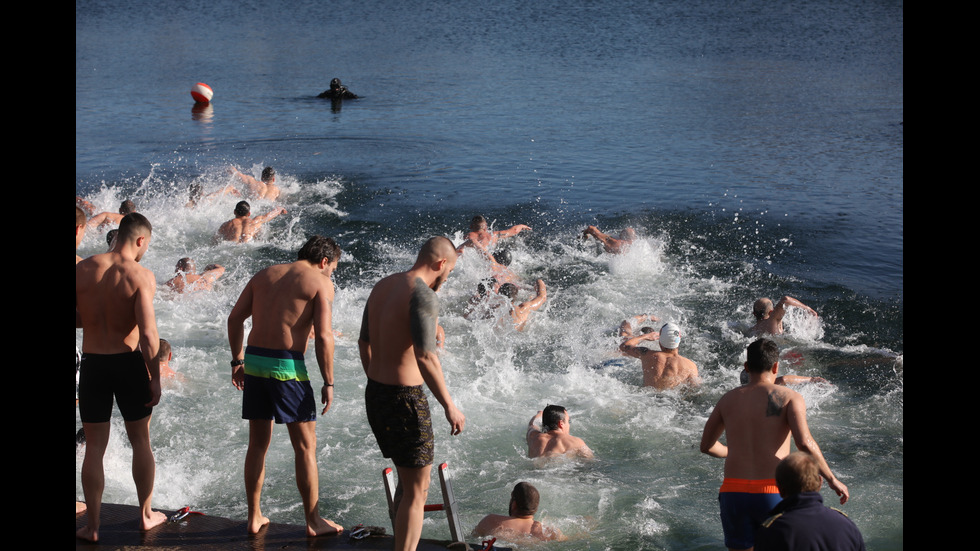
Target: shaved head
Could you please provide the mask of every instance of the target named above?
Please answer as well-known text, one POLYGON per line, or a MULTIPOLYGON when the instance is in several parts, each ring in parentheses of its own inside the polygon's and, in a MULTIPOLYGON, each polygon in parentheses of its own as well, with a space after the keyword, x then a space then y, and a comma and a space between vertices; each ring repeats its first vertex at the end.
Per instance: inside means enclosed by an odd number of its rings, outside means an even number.
POLYGON ((424 263, 434 262, 443 259, 451 259, 455 260, 456 256, 455 248, 451 240, 445 237, 437 236, 431 238, 424 244, 419 253, 417 258, 417 262, 426 262, 424 263))
POLYGON ((451 240, 445 237, 437 236, 429 239, 420 250, 414 268, 425 268, 434 272, 438 272, 429 287, 435 291, 439 289, 455 266, 457 258, 456 250, 451 240))

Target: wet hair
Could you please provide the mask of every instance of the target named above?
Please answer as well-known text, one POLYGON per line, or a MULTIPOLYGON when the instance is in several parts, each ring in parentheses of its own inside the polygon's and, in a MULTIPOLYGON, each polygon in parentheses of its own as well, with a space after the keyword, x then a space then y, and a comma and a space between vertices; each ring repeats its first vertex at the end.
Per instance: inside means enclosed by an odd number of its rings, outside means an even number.
POLYGON ((194 261, 190 257, 186 257, 179 259, 176 265, 176 270, 182 272, 195 272, 196 268, 194 261))
POLYGON ((135 239, 142 234, 149 236, 152 232, 152 227, 148 219, 144 216, 138 213, 133 212, 124 216, 119 225, 117 238, 126 241, 130 241, 135 239))
POLYGON ((656 331, 653 327, 648 326, 645 326, 641 327, 640 332, 642 334, 647 334, 656 331))
POLYGON ((157 359, 161 361, 167 361, 171 353, 172 349, 170 343, 165 339, 160 338, 159 347, 157 359))
POLYGON ((513 516, 532 516, 536 513, 539 503, 539 492, 534 486, 526 482, 519 482, 512 491, 511 498, 513 507, 510 513, 513 516))
POLYGON ((87 220, 86 214, 80 207, 76 206, 76 227, 85 225, 87 220))
POLYGON ((481 225, 486 225, 487 223, 486 219, 481 215, 476 215, 471 219, 470 226, 470 230, 474 231, 478 230, 481 225))
POLYGON ((119 232, 118 228, 107 231, 106 238, 107 246, 112 247, 113 242, 119 232))
POLYGON ((519 289, 515 284, 511 283, 503 283, 498 290, 498 294, 506 296, 512 300, 514 300, 517 298, 519 289))
POLYGON ((313 264, 317 264, 324 258, 328 258, 328 263, 332 263, 340 258, 342 250, 332 238, 325 237, 318 235, 313 235, 298 252, 297 260, 305 260, 313 264))
POLYGON ((276 175, 276 173, 272 166, 268 166, 263 169, 261 176, 261 180, 266 183, 273 180, 276 175))
POLYGON ((816 492, 821 489, 822 481, 817 462, 809 453, 797 451, 789 455, 778 464, 775 473, 775 478, 781 496, 789 496, 798 494, 802 492, 816 492))
POLYGON ((558 423, 561 422, 566 421, 567 415, 567 411, 563 406, 557 405, 549 405, 543 410, 542 417, 542 426, 545 431, 554 430, 558 428, 558 423))
POLYGON ((119 213, 125 215, 132 213, 136 211, 135 203, 131 200, 126 200, 121 203, 119 209, 119 213))
POLYGON ((764 338, 760 338, 750 344, 747 349, 747 360, 745 366, 746 370, 752 373, 762 373, 770 368, 778 361, 779 355, 779 350, 778 346, 774 341, 764 338))
POLYGON ((512 261, 512 254, 507 250, 505 249, 494 252, 492 256, 496 262, 504 266, 509 266, 512 261))
POLYGON ((754 303, 753 308, 753 316, 759 321, 763 320, 766 314, 773 309, 772 301, 767 298, 760 298, 754 303))
POLYGON ((237 203, 235 207, 234 212, 235 216, 246 216, 250 215, 250 204, 244 200, 237 203))

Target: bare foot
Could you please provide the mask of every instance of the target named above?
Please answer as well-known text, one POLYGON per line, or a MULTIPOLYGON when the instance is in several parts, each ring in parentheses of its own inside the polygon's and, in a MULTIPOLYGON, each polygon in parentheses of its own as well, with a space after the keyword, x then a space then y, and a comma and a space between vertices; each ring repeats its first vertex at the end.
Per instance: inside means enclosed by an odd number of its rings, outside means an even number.
POLYGON ((248 523, 248 534, 257 534, 262 528, 270 523, 270 520, 266 517, 259 514, 256 519, 250 519, 248 523))
POLYGON ((147 531, 161 524, 167 520, 167 518, 165 514, 159 511, 153 511, 151 510, 149 514, 141 519, 140 530, 147 531))
POLYGON ((320 518, 319 521, 313 524, 307 523, 307 535, 312 537, 339 534, 343 532, 343 527, 335 522, 325 519, 320 518))
POLYGON ((97 529, 92 529, 87 525, 76 531, 76 537, 80 539, 92 542, 98 542, 98 533, 97 529))
POLYGON ((86 511, 87 510, 87 506, 84 502, 76 501, 76 514, 78 514, 86 511))

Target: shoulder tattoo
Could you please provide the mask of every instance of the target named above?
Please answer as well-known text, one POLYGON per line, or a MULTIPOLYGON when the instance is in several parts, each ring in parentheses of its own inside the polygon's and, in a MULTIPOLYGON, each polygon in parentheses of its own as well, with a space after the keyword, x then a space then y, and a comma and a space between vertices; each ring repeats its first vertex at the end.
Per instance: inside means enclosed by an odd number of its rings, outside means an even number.
POLYGON ((437 320, 439 313, 439 300, 434 291, 427 286, 421 278, 416 278, 409 307, 410 329, 414 346, 419 349, 426 352, 435 352, 437 348, 436 341, 436 334, 437 320))
POLYGON ((768 395, 766 414, 767 417, 780 415, 786 403, 786 398, 783 393, 775 391, 771 391, 768 395))

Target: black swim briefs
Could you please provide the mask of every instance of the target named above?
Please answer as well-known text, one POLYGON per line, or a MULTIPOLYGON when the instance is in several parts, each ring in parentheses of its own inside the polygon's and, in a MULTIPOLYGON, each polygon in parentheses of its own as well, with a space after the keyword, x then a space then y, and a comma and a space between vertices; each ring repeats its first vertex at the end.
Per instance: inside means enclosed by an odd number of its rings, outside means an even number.
POLYGON ((78 400, 79 414, 82 422, 93 423, 109 422, 114 398, 125 421, 134 421, 143 419, 152 413, 152 408, 144 405, 150 401, 149 374, 141 352, 135 351, 118 354, 82 354, 78 387, 78 400))
POLYGON ((384 457, 392 459, 396 466, 418 468, 433 464, 434 442, 431 419, 427 399, 422 386, 410 386, 388 385, 368 379, 365 395, 365 401, 369 423, 384 457))

